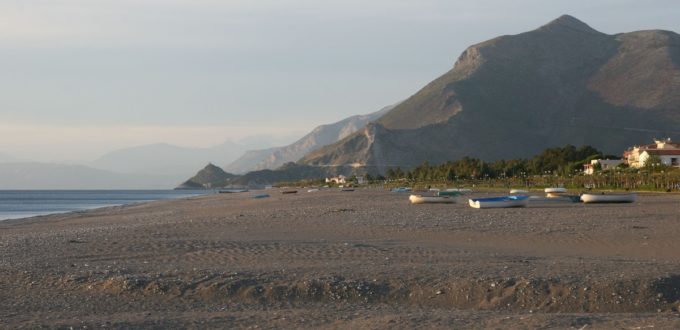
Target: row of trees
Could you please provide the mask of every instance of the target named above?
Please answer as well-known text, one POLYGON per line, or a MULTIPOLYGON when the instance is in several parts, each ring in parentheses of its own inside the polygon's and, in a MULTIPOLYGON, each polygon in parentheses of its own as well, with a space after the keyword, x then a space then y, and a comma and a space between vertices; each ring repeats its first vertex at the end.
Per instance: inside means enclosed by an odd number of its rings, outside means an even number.
POLYGON ((564 176, 576 174, 583 169, 583 165, 593 159, 602 158, 615 158, 615 156, 607 156, 591 146, 584 146, 577 148, 571 144, 564 147, 547 149, 538 155, 530 159, 499 160, 492 162, 485 162, 479 159, 467 157, 457 161, 451 161, 437 165, 431 165, 427 162, 410 170, 403 170, 399 168, 389 169, 386 174, 387 178, 392 180, 403 179, 418 181, 452 181, 460 179, 474 179, 487 178, 491 179, 521 177, 547 174, 564 176))

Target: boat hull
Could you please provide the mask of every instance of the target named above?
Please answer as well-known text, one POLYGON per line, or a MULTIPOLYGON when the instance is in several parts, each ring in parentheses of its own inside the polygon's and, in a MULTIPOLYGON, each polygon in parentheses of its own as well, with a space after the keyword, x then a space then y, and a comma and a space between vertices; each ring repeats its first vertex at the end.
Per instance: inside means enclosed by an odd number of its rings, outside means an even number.
POLYGON ((507 208, 524 207, 528 204, 529 196, 507 196, 503 197, 486 198, 474 199, 469 199, 469 203, 470 207, 481 209, 490 208, 507 208))
POLYGON ((560 188, 545 188, 544 192, 547 193, 566 193, 568 189, 559 187, 560 188))
POLYGON ((583 194, 581 197, 581 201, 584 203, 632 203, 636 201, 636 196, 635 192, 630 194, 583 194))
POLYGON ((455 203, 455 199, 453 197, 449 196, 428 196, 414 195, 410 195, 409 200, 412 204, 416 204, 437 203, 441 203, 448 204, 455 203))

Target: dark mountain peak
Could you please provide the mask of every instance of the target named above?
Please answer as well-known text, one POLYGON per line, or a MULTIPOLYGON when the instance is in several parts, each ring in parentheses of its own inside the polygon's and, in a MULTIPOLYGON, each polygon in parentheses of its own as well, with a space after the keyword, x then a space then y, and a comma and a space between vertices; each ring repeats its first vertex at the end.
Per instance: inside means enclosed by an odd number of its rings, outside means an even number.
POLYGON ((236 178, 238 176, 227 172, 211 163, 209 163, 193 177, 182 184, 176 189, 213 188, 228 185, 232 179, 236 178))
POLYGON ((592 28, 587 24, 572 16, 568 15, 563 15, 541 27, 539 30, 546 31, 573 31, 585 33, 600 33, 600 32, 592 28))
POLYGON ((212 171, 223 172, 223 170, 217 166, 212 163, 209 163, 202 169, 208 171, 212 171))

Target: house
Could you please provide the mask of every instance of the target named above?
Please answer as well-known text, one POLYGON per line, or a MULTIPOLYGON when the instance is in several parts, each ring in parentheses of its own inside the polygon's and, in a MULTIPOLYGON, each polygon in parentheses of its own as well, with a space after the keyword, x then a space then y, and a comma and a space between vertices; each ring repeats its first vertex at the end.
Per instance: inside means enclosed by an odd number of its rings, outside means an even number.
POLYGON ((326 178, 325 181, 327 183, 341 184, 345 184, 346 182, 346 178, 344 175, 340 175, 336 177, 326 178))
POLYGON ((624 158, 629 166, 635 168, 640 168, 645 166, 649 158, 655 155, 659 160, 659 165, 663 164, 669 166, 680 167, 680 144, 672 142, 670 138, 662 140, 654 140, 655 143, 641 146, 635 146, 629 149, 624 152, 624 158))
POLYGON ((594 159, 596 160, 591 160, 590 164, 584 164, 584 174, 591 175, 595 173, 595 168, 599 165, 602 170, 609 170, 614 168, 623 163, 626 160, 620 159, 611 160, 603 159, 594 159))

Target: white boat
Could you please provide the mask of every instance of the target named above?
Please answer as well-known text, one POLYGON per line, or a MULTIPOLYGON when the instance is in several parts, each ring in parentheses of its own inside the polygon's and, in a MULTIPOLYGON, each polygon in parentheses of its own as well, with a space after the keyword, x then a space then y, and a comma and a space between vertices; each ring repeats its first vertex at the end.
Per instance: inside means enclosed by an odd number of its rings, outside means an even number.
POLYGON ((496 197, 489 198, 485 198, 469 199, 469 204, 471 207, 480 209, 485 208, 504 208, 519 207, 523 207, 527 205, 529 200, 529 196, 525 195, 512 195, 508 196, 496 197))
POLYGON ((311 188, 313 189, 308 189, 307 192, 310 193, 314 192, 318 192, 320 190, 317 188, 311 188))
POLYGON ((510 194, 526 194, 530 192, 528 190, 518 189, 511 189, 510 192, 510 194))
POLYGON ((412 204, 436 203, 455 203, 455 198, 451 196, 430 196, 414 195, 410 195, 409 199, 412 204))
POLYGON ((463 188, 450 188, 443 190, 446 192, 454 192, 467 193, 471 193, 472 191, 471 189, 463 188))
POLYGON ((226 189, 220 189, 219 188, 218 193, 237 193, 248 192, 248 189, 242 188, 230 188, 226 189))
POLYGON ((547 193, 566 193, 567 191, 567 189, 566 188, 558 187, 554 187, 552 188, 545 188, 544 192, 547 193))
POLYGON ((580 196, 583 203, 631 203, 635 202, 636 198, 636 193, 631 193, 607 194, 601 193, 599 194, 587 193, 580 196))

